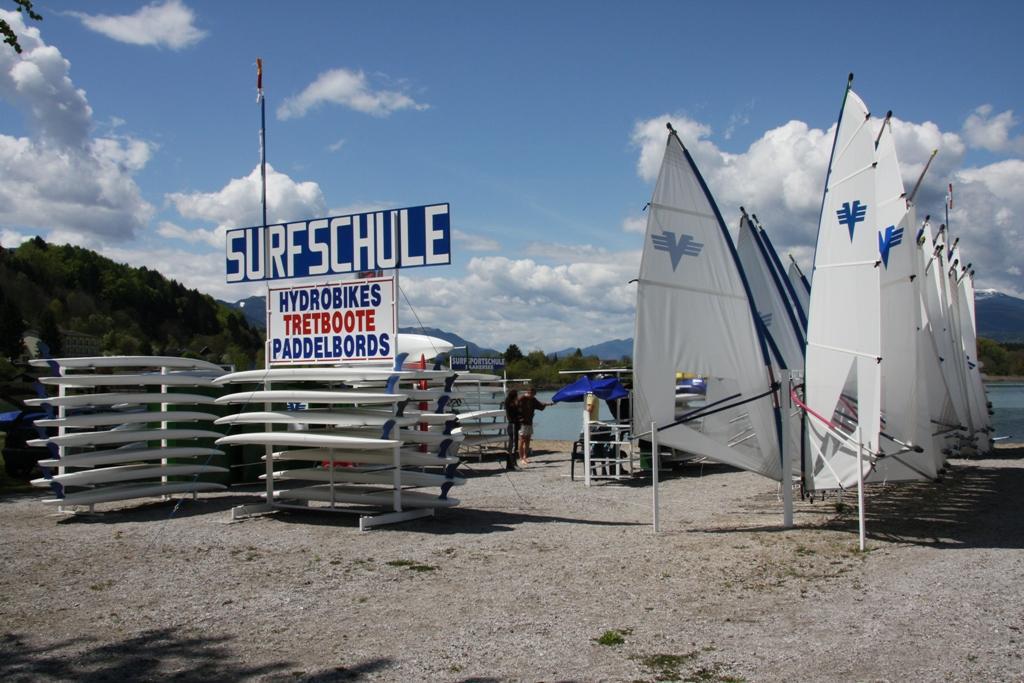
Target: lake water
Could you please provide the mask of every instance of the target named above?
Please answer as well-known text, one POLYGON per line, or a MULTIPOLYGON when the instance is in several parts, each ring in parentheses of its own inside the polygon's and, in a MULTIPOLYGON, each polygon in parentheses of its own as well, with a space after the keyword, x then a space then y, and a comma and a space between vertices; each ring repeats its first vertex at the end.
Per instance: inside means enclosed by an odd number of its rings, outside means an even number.
MULTIPOLYGON (((539 439, 565 440, 574 441, 579 438, 582 430, 582 424, 583 402, 578 403, 559 403, 548 406, 544 411, 536 413, 534 419, 534 438, 539 439)), ((550 403, 555 391, 537 391, 537 399, 546 403, 550 403)), ((611 415, 606 405, 601 402, 600 419, 605 420, 611 420, 611 415)))
MULTIPOLYGON (((986 385, 989 400, 992 404, 994 412, 993 421, 996 436, 1006 436, 1010 437, 1007 441, 1024 442, 1024 383, 992 383, 986 385)), ((582 403, 560 403, 550 406, 535 416, 535 438, 543 439, 572 440, 579 438, 582 426, 582 403)), ((550 402, 554 392, 538 392, 537 398, 544 402, 550 402)), ((601 407, 601 419, 606 420, 612 418, 603 401, 601 407)))
POLYGON ((1011 437, 1006 441, 1013 442, 1024 442, 1024 384, 1018 383, 991 383, 986 385, 988 398, 993 408, 993 423, 996 437, 1004 436, 1011 437))

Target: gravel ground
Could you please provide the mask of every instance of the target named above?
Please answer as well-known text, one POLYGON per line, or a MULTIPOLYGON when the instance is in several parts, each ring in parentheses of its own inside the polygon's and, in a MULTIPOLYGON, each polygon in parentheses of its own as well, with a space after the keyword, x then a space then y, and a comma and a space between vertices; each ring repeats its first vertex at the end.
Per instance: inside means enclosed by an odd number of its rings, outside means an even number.
POLYGON ((568 442, 537 442, 538 455, 526 471, 506 474, 499 462, 471 463, 467 485, 457 490, 462 506, 425 519, 360 533, 355 516, 315 512, 280 512, 229 523, 231 507, 253 501, 251 492, 232 492, 184 502, 172 516, 172 503, 104 504, 96 516, 53 516, 37 494, 0 494, 0 680, 200 679, 465 681, 846 680, 1024 680, 1024 533, 1024 447, 1002 448, 990 459, 956 460, 939 484, 868 488, 869 550, 858 553, 855 498, 797 502, 796 529, 782 530, 777 486, 762 477, 714 465, 690 465, 665 478, 661 492, 662 533, 652 533, 650 480, 585 486, 568 478, 568 442))

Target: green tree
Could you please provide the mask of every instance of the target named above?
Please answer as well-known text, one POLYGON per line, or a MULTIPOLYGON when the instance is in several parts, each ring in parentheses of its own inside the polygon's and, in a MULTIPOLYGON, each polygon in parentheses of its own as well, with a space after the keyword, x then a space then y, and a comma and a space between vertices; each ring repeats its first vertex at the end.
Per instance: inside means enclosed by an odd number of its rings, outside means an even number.
MULTIPOLYGON (((15 33, 8 23, 4 20, 0 18, 0 32, 4 37, 4 42, 12 47, 19 55, 22 51, 22 48, 15 33)), ((42 16, 33 11, 32 0, 13 0, 16 10, 20 13, 24 12, 32 19, 36 21, 42 21, 42 16)))
POLYGON ((510 364, 516 361, 520 360, 524 357, 519 347, 514 343, 509 345, 504 354, 504 359, 507 364, 510 364))
POLYGON ((47 345, 51 357, 59 357, 63 352, 63 347, 61 333, 52 309, 48 307, 42 310, 39 323, 39 333, 41 341, 47 345))
POLYGON ((15 301, 5 296, 0 289, 0 320, 2 324, 0 328, 0 356, 12 359, 19 358, 24 350, 23 338, 26 326, 23 316, 15 301))

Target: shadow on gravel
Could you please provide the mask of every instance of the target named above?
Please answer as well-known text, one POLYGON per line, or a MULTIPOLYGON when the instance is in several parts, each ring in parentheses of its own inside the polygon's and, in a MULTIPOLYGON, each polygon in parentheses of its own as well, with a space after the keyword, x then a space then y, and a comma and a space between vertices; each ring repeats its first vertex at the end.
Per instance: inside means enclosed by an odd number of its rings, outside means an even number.
MULTIPOLYGON (((478 534, 513 531, 517 526, 528 523, 561 523, 588 526, 626 527, 635 526, 649 526, 645 523, 586 519, 494 510, 486 510, 458 507, 448 510, 439 510, 435 516, 375 528, 372 533, 405 532, 439 535, 460 534, 478 534)), ((283 523, 351 528, 358 528, 358 515, 333 512, 313 507, 305 510, 280 510, 272 518, 283 523)), ((363 514, 373 514, 380 511, 365 509, 363 514)))
MULTIPOLYGON (((943 548, 1024 548, 1024 519, 1020 516, 1021 498, 1024 494, 1024 467, 987 467, 968 460, 952 465, 944 480, 934 483, 920 483, 869 487, 865 515, 869 537, 887 541, 943 548)), ((855 496, 848 513, 829 522, 826 527, 858 534, 858 523, 855 496)))
MULTIPOLYGON (((978 461, 963 460, 951 465, 942 481, 883 485, 873 484, 865 487, 867 539, 940 548, 993 548, 1016 549, 1024 548, 1024 523, 1019 512, 1024 491, 1024 467, 989 467, 978 461)), ((796 501, 796 529, 840 531, 856 537, 859 533, 855 489, 846 493, 842 500, 833 495, 813 503, 796 501)), ((761 525, 736 525, 687 529, 689 533, 728 534, 740 532, 791 532, 781 525, 782 505, 772 493, 743 508, 742 513, 777 516, 780 522, 761 525)))
MULTIPOLYGON (((184 637, 171 628, 150 631, 119 641, 97 644, 90 638, 79 638, 42 646, 34 646, 19 635, 8 633, 0 636, 0 679, 7 681, 33 681, 41 679, 74 680, 84 682, 174 679, 178 680, 237 681, 275 674, 281 674, 294 664, 284 661, 261 665, 246 665, 231 648, 232 637, 220 636, 184 637)), ((346 680, 334 674, 329 680, 346 680)))
POLYGON ((230 509, 236 506, 263 502, 257 495, 230 495, 212 496, 200 494, 198 499, 194 500, 189 496, 181 501, 180 494, 167 501, 161 501, 139 502, 125 501, 125 507, 111 510, 100 508, 98 512, 69 515, 57 524, 116 524, 128 522, 162 522, 172 518, 185 518, 194 516, 221 513, 226 515, 230 509))

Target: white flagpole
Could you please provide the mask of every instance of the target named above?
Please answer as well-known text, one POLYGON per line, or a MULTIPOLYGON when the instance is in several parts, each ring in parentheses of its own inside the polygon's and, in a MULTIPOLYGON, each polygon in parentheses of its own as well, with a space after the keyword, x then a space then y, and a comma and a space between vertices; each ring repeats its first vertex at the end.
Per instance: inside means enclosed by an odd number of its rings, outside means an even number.
POLYGON ((861 426, 857 427, 857 470, 858 474, 857 479, 859 530, 859 548, 862 553, 865 549, 865 538, 866 532, 864 495, 863 484, 864 479, 863 470, 863 447, 861 426))

